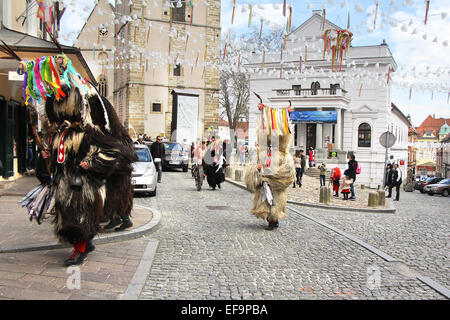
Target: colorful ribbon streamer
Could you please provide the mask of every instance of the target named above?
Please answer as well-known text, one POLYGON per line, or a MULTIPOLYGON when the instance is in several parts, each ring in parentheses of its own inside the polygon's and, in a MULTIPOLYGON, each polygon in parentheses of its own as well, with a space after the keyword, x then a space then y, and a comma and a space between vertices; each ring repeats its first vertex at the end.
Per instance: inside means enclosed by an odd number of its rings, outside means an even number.
POLYGON ((261 121, 262 129, 267 131, 267 133, 284 136, 291 134, 290 125, 289 113, 291 107, 273 108, 267 106, 261 103, 258 103, 258 108, 261 112, 261 121))
POLYGON ((424 23, 426 26, 428 17, 429 10, 430 0, 427 0, 426 3, 426 8, 425 19, 424 23))
POLYGON ((322 17, 321 30, 324 30, 325 26, 326 18, 326 10, 324 7, 322 17))
POLYGON ((233 0, 233 4, 232 19, 231 24, 235 23, 234 22, 235 10, 236 3, 236 0, 233 0))
POLYGON ((374 19, 374 31, 376 28, 376 23, 378 11, 379 5, 378 1, 376 4, 374 19))
POLYGON ((24 72, 23 93, 25 100, 25 104, 27 105, 34 100, 38 102, 45 100, 53 94, 58 101, 66 95, 61 89, 61 79, 64 79, 66 85, 70 88, 72 84, 79 88, 83 93, 87 92, 86 84, 87 80, 82 77, 72 66, 71 60, 63 54, 62 55, 52 56, 45 56, 28 62, 22 61, 19 68, 24 72))

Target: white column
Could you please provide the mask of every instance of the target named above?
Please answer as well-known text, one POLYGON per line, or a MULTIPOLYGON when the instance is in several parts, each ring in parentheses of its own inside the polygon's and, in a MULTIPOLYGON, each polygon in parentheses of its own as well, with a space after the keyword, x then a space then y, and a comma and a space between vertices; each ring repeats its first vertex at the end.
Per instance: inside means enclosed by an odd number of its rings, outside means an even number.
POLYGON ((315 149, 322 149, 323 147, 323 124, 321 123, 317 123, 316 128, 316 144, 315 149))
POLYGON ((341 114, 341 109, 336 109, 337 113, 337 122, 335 126, 335 149, 340 150, 341 148, 341 121, 342 123, 341 114))

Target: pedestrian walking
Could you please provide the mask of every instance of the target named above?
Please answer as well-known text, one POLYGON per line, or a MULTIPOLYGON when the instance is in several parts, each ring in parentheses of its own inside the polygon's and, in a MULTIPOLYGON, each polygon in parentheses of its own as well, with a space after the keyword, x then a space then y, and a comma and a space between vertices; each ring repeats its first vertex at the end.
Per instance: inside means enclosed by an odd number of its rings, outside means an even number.
POLYGON ((349 197, 348 197, 351 190, 351 186, 353 183, 353 179, 350 178, 348 170, 347 169, 344 173, 344 177, 342 186, 342 190, 341 192, 343 195, 343 200, 349 200, 349 197))
POLYGON ((225 158, 223 154, 223 144, 221 140, 215 140, 208 146, 204 160, 205 172, 207 176, 207 181, 212 190, 216 190, 216 186, 221 190, 221 183, 225 181, 224 169, 226 165, 225 158))
POLYGON ((240 148, 240 164, 241 166, 245 166, 246 162, 246 149, 244 144, 242 144, 240 148))
POLYGON ((335 197, 339 197, 339 189, 341 174, 339 167, 335 167, 332 171, 331 178, 333 182, 333 190, 335 193, 334 195, 335 197))
POLYGON ((392 165, 388 163, 387 168, 385 183, 385 188, 388 188, 388 194, 387 198, 391 198, 392 197, 393 179, 393 175, 394 171, 392 165))
POLYGON ((192 163, 194 156, 195 144, 196 143, 192 142, 190 148, 190 157, 191 163, 192 163))
POLYGON ((163 143, 162 142, 162 138, 161 136, 157 136, 156 142, 151 145, 150 150, 152 157, 154 160, 155 166, 158 172, 158 177, 157 179, 158 183, 161 183, 162 175, 162 162, 164 158, 165 154, 165 148, 163 143))
POLYGON ((315 166, 314 157, 315 153, 314 150, 312 146, 310 146, 309 149, 309 167, 313 167, 315 166))
POLYGON ((395 186, 396 190, 396 198, 393 200, 395 201, 399 201, 400 191, 400 186, 402 183, 402 173, 398 166, 398 164, 395 164, 394 167, 393 177, 392 180, 393 180, 392 185, 395 186))
POLYGON ((357 161, 355 160, 355 156, 356 155, 352 154, 349 156, 348 169, 348 177, 352 180, 352 184, 350 186, 351 197, 348 199, 355 201, 356 199, 354 189, 354 184, 356 180, 356 177, 358 165, 357 161))
POLYGON ((326 166, 325 162, 322 162, 321 166, 320 164, 318 168, 320 171, 320 187, 325 186, 325 181, 326 181, 325 177, 326 173, 326 166))
POLYGON ((302 178, 304 171, 305 165, 305 158, 303 154, 303 150, 296 150, 296 151, 293 158, 294 160, 294 165, 296 172, 296 180, 297 181, 293 183, 293 188, 295 188, 295 183, 297 183, 300 188, 302 185, 302 178))

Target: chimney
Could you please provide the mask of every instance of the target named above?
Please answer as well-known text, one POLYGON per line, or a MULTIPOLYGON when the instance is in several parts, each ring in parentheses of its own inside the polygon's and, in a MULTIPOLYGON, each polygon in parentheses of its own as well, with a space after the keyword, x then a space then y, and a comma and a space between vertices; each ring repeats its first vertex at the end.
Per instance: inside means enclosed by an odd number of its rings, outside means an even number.
POLYGON ((435 114, 433 114, 433 119, 435 119, 435 114))
POLYGON ((313 17, 315 14, 319 14, 317 15, 322 16, 322 10, 313 10, 312 13, 313 17))

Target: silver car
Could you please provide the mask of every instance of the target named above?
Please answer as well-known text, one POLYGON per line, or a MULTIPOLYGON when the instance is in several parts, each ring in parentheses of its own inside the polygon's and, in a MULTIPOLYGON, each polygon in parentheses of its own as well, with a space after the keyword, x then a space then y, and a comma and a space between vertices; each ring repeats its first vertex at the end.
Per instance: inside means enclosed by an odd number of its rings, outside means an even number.
POLYGON ((147 193, 151 196, 155 196, 157 189, 157 174, 153 160, 149 148, 145 145, 137 144, 134 145, 136 153, 138 157, 138 161, 132 164, 133 168, 132 177, 132 183, 134 186, 134 192, 143 194, 147 193))

